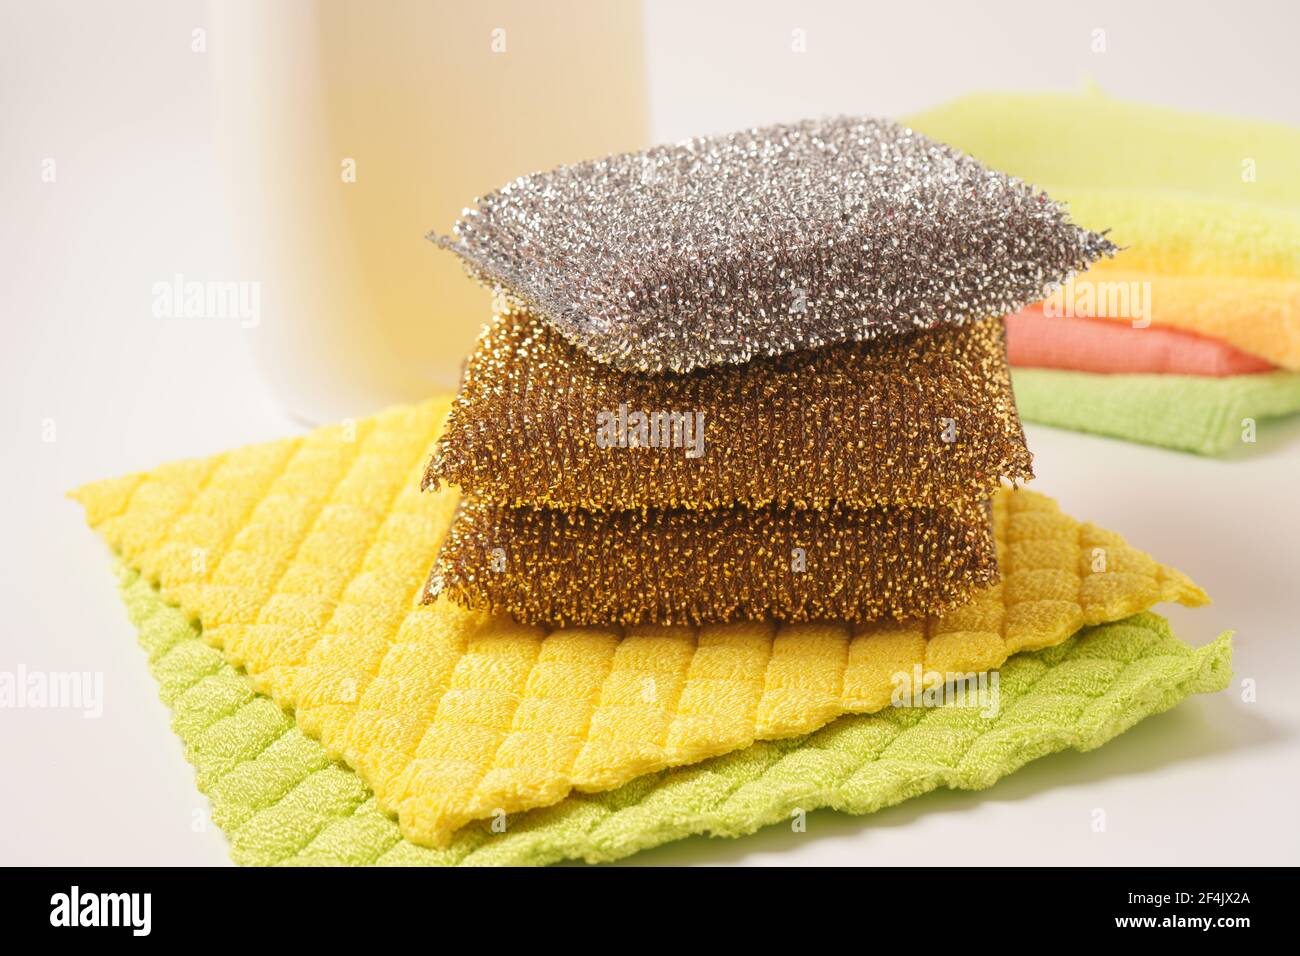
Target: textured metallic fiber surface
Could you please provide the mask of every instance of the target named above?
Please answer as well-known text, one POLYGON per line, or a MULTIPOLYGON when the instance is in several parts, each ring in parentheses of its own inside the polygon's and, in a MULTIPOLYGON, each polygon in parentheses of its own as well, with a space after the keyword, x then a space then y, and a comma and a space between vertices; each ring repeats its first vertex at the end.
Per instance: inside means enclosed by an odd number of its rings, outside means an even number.
POLYGON ((514 296, 599 361, 640 371, 681 371, 1014 312, 1116 248, 1102 236, 1071 224, 1062 207, 1028 184, 991 170, 967 155, 889 120, 841 117, 754 129, 609 157, 517 178, 465 210, 451 237, 429 237, 460 256, 473 276, 514 296))
POLYGON ((425 601, 444 594, 468 607, 508 613, 524 623, 555 626, 722 623, 741 620, 860 622, 874 619, 919 617, 949 609, 997 580, 998 565, 987 503, 954 509, 902 508, 809 510, 724 508, 707 511, 662 510, 607 512, 512 508, 465 500, 430 575, 425 601))
POLYGON ((1028 480, 1033 474, 1010 384, 1002 320, 994 318, 866 343, 850 343, 679 375, 630 373, 596 362, 534 315, 506 308, 499 310, 470 357, 460 391, 423 482, 428 487, 453 483, 475 498, 506 504, 567 509, 710 508, 736 504, 826 508, 833 504, 863 508, 892 504, 929 506, 980 501, 992 496, 1003 480, 1028 480), (702 440, 693 449, 686 440, 648 447, 603 447, 598 440, 600 415, 620 410, 695 415, 702 440))

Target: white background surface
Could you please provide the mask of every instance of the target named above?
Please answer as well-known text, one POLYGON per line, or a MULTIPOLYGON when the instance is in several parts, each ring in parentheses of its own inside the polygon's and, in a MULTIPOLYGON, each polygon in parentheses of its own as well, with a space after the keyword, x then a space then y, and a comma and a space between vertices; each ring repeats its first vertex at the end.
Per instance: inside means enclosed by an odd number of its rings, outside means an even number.
MULTIPOLYGON (((237 324, 157 320, 150 313, 151 285, 177 272, 220 276, 229 248, 211 132, 212 79, 206 62, 189 51, 189 31, 206 17, 204 3, 45 4, 4 2, 0 20, 0 436, 0 670, 103 671, 106 703, 99 721, 59 710, 0 710, 0 864, 225 864, 228 860, 221 832, 193 826, 205 808, 117 596, 106 550, 62 493, 79 483, 293 432, 299 427, 276 408, 237 324), (40 183, 40 161, 59 157, 58 183, 40 183), (56 441, 41 440, 47 419, 54 422, 56 441)), ((861 820, 817 812, 802 835, 778 827, 739 842, 694 839, 634 857, 633 863, 906 864, 1296 863, 1300 858, 1300 639, 1295 624, 1300 576, 1300 423, 1263 428, 1260 445, 1230 460, 1210 460, 1029 426, 1040 491, 1186 571, 1216 598, 1209 609, 1166 609, 1181 637, 1200 646, 1225 629, 1237 630, 1234 689, 1151 719, 1097 752, 1049 756, 980 794, 935 793, 861 820), (1258 684, 1258 703, 1242 703, 1237 684, 1248 676, 1258 684), (1107 831, 1092 832, 1093 810, 1106 811, 1107 831)), ((1289 5, 1236 3, 1216 14, 1191 3, 1135 11, 1132 4, 1092 4, 1086 17, 1046 13, 1040 4, 992 4, 981 13, 964 4, 936 12, 923 4, 813 5, 748 4, 717 8, 695 3, 654 5, 647 18, 653 133, 661 139, 819 112, 905 112, 980 87, 1069 88, 1087 71, 1114 93, 1158 102, 1299 122, 1289 5), (796 60, 787 52, 792 28, 808 29, 809 52, 796 60), (1106 27, 1110 51, 1101 58, 1088 53, 1090 30, 1106 27)))

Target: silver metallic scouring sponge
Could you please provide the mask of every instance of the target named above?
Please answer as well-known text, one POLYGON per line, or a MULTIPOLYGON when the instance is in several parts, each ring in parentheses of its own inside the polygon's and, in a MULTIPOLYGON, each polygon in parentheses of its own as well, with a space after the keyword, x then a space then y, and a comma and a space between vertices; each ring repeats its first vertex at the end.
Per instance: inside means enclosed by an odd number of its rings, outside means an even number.
POLYGON ((1010 313, 1045 296, 1063 280, 1116 249, 1105 237, 1072 224, 1059 204, 1025 183, 989 169, 971 157, 888 120, 844 117, 754 129, 580 163, 516 179, 464 211, 451 237, 429 236, 461 257, 470 273, 540 316, 593 358, 625 370, 675 372, 1010 313))

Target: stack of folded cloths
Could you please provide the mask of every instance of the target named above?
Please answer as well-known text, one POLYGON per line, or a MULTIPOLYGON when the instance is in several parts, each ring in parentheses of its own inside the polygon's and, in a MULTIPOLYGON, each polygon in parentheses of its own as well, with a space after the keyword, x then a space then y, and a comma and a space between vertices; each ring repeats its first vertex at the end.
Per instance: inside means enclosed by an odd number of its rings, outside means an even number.
POLYGON ((758 130, 589 163, 517 180, 471 209, 447 244, 501 294, 456 397, 396 408, 338 427, 88 485, 75 493, 92 525, 120 556, 122 591, 200 784, 240 863, 449 864, 609 860, 692 834, 738 836, 823 806, 864 814, 941 786, 978 789, 1053 750, 1096 748, 1145 717, 1228 683, 1229 639, 1191 649, 1150 608, 1161 600, 1200 606, 1207 598, 1187 577, 1035 493, 1001 483, 1029 476, 1029 460, 1010 391, 1001 320, 1111 249, 1102 237, 1074 226, 1048 197, 891 122, 840 120, 758 130))
POLYGON ((912 126, 970 152, 992 166, 1050 190, 1084 226, 1109 226, 1120 253, 1053 296, 1010 318, 1007 334, 1020 413, 1028 420, 1207 454, 1250 445, 1279 418, 1300 410, 1300 176, 1300 130, 1263 122, 1202 116, 1118 101, 1093 90, 1080 94, 970 96, 910 119, 912 126))
POLYGON ((1035 299, 1112 248, 1105 238, 1072 225, 1044 195, 889 121, 842 119, 754 130, 569 167, 520 179, 484 199, 457 224, 456 238, 439 240, 501 294, 497 313, 472 356, 425 485, 457 484, 467 496, 426 592, 542 624, 704 623, 759 619, 845 621, 913 617, 950 608, 997 578, 988 502, 1003 480, 1032 477, 1006 365, 1002 311, 1035 299))

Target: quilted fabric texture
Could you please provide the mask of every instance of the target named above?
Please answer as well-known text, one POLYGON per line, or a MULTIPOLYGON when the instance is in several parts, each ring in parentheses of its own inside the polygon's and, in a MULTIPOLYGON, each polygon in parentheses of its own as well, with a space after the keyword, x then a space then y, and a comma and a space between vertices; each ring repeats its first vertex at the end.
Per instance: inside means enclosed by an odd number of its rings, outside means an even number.
POLYGON ((1278 124, 1189 113, 1121 101, 1093 90, 1080 94, 983 94, 966 97, 908 119, 912 127, 967 151, 988 164, 1051 191, 1082 225, 1107 229, 1122 252, 1091 267, 1088 282, 1151 282, 1152 321, 1219 338, 1284 368, 1300 369, 1300 179, 1291 172, 1300 166, 1300 130, 1278 124))
POLYGON ((247 671, 256 689, 296 712, 298 725, 358 771, 409 837, 419 843, 442 842, 469 820, 559 802, 571 789, 606 790, 663 767, 693 762, 770 738, 810 732, 845 711, 873 711, 889 703, 889 675, 918 663, 940 672, 994 668, 1014 652, 1057 644, 1083 626, 1126 617, 1164 599, 1201 604, 1206 596, 1185 577, 1126 545, 1118 535, 1066 517, 1049 498, 1025 491, 1003 491, 993 504, 1003 582, 940 619, 883 627, 723 625, 698 629, 544 630, 462 610, 449 601, 418 603, 428 568, 457 502, 453 493, 420 494, 420 478, 449 403, 442 400, 393 409, 367 419, 87 486, 75 492, 90 522, 123 558, 204 629, 204 637, 247 671))
POLYGON ((213 821, 226 832, 234 861, 247 865, 531 865, 571 859, 604 862, 693 834, 735 837, 790 819, 794 811, 831 807, 846 813, 869 813, 940 787, 980 790, 1039 756, 1063 749, 1092 750, 1146 717, 1172 707, 1190 694, 1222 690, 1230 679, 1231 645, 1228 635, 1197 651, 1171 637, 1165 620, 1149 613, 1090 629, 1051 649, 1015 656, 1000 669, 1000 707, 991 719, 952 704, 843 717, 811 736, 764 743, 687 768, 658 772, 606 793, 573 795, 555 806, 506 818, 504 832, 479 823, 461 830, 445 849, 432 849, 407 841, 356 773, 334 760, 201 638, 200 630, 136 574, 123 568, 119 573, 127 607, 202 792, 210 798, 213 821))
POLYGON ((1207 455, 1219 455, 1235 448, 1250 449, 1245 437, 1253 433, 1254 440, 1259 442, 1279 418, 1300 412, 1300 373, 1279 371, 1218 378, 1172 375, 1103 375, 1047 369, 1013 369, 1016 394, 1024 420, 1207 455))
POLYGON ((1001 318, 877 341, 830 347, 678 376, 626 373, 594 361, 537 318, 501 306, 470 357, 460 391, 425 478, 426 487, 448 481, 473 498, 514 505, 596 510, 781 505, 820 509, 835 503, 856 509, 891 504, 927 506, 987 500, 1005 479, 1026 480, 1033 476, 1011 388, 1001 318), (646 428, 649 447, 620 447, 598 442, 598 424, 622 410, 629 415, 687 415, 688 434, 675 443, 668 422, 657 437, 646 428))
POLYGON ((426 602, 444 594, 463 606, 508 614, 527 623, 555 626, 576 625, 701 624, 767 620, 853 622, 934 614, 969 601, 974 592, 997 581, 998 568, 987 503, 948 508, 792 509, 775 507, 597 512, 515 508, 466 499, 431 572, 426 602))

